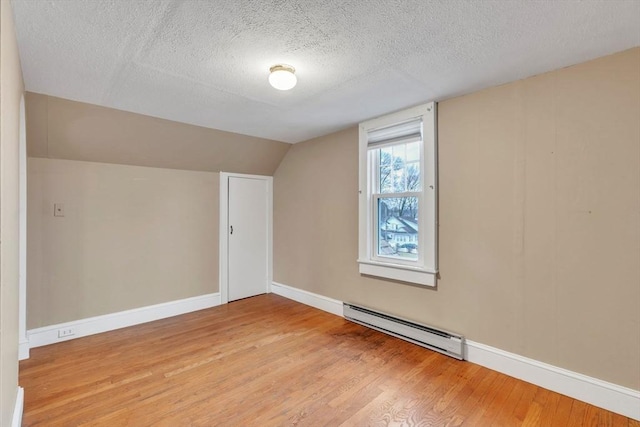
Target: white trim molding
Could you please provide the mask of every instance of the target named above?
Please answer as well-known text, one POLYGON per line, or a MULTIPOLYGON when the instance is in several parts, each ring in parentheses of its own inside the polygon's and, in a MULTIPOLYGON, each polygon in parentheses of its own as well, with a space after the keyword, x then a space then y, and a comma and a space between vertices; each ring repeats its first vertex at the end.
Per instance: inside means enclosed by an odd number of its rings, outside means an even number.
MULTIPOLYGON (((571 371, 470 340, 465 340, 465 359, 471 362, 544 388, 625 416, 640 421, 640 391, 624 387, 571 371)), ((337 300, 296 288, 273 282, 271 288, 273 293, 342 317, 342 301, 337 300)))
POLYGON ((219 286, 222 304, 228 303, 228 235, 229 231, 228 216, 228 174, 224 172, 220 172, 219 179, 219 261, 219 286))
POLYGON ((640 420, 640 391, 634 390, 535 360, 466 339, 467 360, 471 362, 522 380, 555 392, 563 394, 636 420, 640 420))
MULTIPOLYGON (((19 360, 25 360, 29 358, 30 356, 30 345, 29 341, 27 337, 23 338, 19 338, 19 343, 18 354, 19 360)), ((25 337, 26 335, 26 330, 25 332, 25 337)))
POLYGON ((389 278, 400 281, 418 284, 432 287, 436 285, 436 273, 432 271, 428 271, 423 269, 412 269, 405 266, 397 266, 390 264, 382 264, 371 261, 359 261, 359 271, 361 274, 389 278))
POLYGON ((33 348, 60 342, 136 325, 200 310, 220 305, 220 293, 210 294, 183 299, 114 313, 33 329, 27 332, 30 347, 33 348), (64 329, 73 331, 67 336, 59 337, 59 331, 64 329))
MULTIPOLYGON (((436 286, 438 265, 437 248, 438 237, 437 216, 438 191, 437 168, 437 105, 434 101, 359 123, 359 149, 358 256, 359 270, 361 274, 387 278, 398 281, 433 287, 436 286), (378 203, 385 198, 388 200, 412 197, 417 200, 417 232, 415 236, 419 249, 416 260, 378 254, 381 233, 378 203), (394 188, 395 193, 384 193, 380 181, 380 173, 382 150, 390 147, 419 142, 419 171, 416 188, 394 188)), ((395 232, 390 229, 385 234, 385 239, 395 232)), ((387 209, 393 209, 389 204, 387 209)))
POLYGON ((20 102, 19 161, 19 252, 18 308, 18 328, 19 350, 19 360, 29 359, 29 352, 28 341, 26 331, 26 299, 27 277, 27 154, 25 100, 23 93, 20 102), (26 348, 24 344, 26 341, 26 348))
POLYGON ((287 298, 342 317, 343 315, 343 305, 342 301, 337 300, 303 290, 295 288, 276 282, 272 282, 271 288, 271 292, 287 298))
POLYGON ((24 404, 24 390, 21 386, 17 388, 16 400, 13 414, 11 427, 20 427, 22 424, 22 420, 24 404))

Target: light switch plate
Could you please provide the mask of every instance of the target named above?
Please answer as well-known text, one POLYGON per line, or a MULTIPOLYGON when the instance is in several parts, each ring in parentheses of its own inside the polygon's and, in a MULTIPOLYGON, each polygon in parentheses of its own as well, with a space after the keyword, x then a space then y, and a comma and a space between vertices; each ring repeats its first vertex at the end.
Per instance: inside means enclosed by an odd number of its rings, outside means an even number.
POLYGON ((64 217, 65 215, 64 208, 64 204, 59 203, 55 203, 54 206, 54 216, 59 217, 64 217))

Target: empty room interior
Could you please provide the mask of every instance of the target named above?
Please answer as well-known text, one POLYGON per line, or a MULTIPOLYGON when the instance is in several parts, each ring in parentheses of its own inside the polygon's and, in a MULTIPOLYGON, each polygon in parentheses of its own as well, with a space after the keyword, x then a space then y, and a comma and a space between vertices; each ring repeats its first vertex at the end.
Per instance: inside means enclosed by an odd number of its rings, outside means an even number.
POLYGON ((640 426, 640 0, 478 1, 254 0, 1 0, 0 48, 0 426, 640 426))

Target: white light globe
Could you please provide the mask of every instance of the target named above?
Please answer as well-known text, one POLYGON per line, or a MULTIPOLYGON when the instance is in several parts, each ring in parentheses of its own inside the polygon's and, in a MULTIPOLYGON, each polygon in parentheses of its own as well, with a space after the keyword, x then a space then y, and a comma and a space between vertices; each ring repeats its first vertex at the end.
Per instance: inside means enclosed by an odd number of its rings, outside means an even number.
POLYGON ((289 90, 293 88, 297 83, 297 79, 294 73, 296 71, 293 67, 286 65, 276 65, 270 68, 269 82, 275 89, 282 90, 289 90))

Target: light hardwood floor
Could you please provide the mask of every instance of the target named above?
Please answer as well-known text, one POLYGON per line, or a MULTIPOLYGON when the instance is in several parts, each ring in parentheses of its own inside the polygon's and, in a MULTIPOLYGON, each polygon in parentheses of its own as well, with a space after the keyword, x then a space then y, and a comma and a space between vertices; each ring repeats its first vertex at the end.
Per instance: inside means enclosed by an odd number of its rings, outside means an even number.
POLYGON ((29 426, 437 426, 626 426, 640 427, 640 423, 467 362, 461 362, 344 320, 338 317, 269 293, 215 308, 31 350, 31 358, 20 363, 20 384, 25 388, 25 409, 22 425, 29 426))

